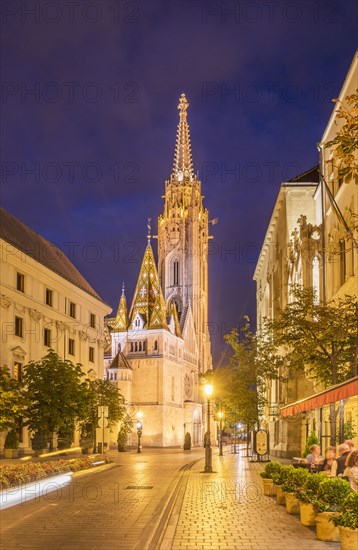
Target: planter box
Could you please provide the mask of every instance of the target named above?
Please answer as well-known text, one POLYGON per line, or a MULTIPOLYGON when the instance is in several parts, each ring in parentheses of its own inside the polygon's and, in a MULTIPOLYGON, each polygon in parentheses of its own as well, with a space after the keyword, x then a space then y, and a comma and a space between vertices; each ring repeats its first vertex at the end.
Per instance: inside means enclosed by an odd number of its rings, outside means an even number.
POLYGON ((358 546, 358 529, 353 529, 346 527, 340 526, 339 528, 341 540, 341 550, 357 550, 358 546))
POLYGON ((285 505, 286 499, 285 494, 282 489, 281 485, 276 485, 276 502, 280 505, 285 505))
POLYGON ((9 459, 10 458, 17 458, 18 456, 18 449, 4 449, 4 454, 5 458, 9 459))
POLYGON ((335 542, 340 540, 340 533, 339 528, 334 526, 334 524, 328 519, 332 516, 333 512, 323 512, 317 514, 316 519, 316 535, 319 540, 335 542))
POLYGON ((300 520, 302 525, 307 526, 315 526, 316 524, 316 515, 317 515, 311 503, 300 503, 300 520))
POLYGON ((276 484, 275 486, 272 479, 264 478, 262 478, 264 489, 264 495, 269 496, 276 496, 276 484))
POLYGON ((286 493, 286 511, 290 514, 296 515, 300 514, 300 504, 296 497, 294 493, 286 493))

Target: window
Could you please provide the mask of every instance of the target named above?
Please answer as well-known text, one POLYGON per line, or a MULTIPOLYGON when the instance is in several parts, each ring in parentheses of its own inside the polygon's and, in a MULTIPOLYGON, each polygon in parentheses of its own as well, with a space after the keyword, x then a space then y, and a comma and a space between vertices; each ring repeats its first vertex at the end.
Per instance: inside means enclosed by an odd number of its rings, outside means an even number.
POLYGON ((75 343, 74 339, 69 338, 68 343, 68 351, 69 355, 75 355, 75 343))
POLYGON ((17 290, 24 292, 24 275, 18 272, 17 273, 17 290))
POLYGON ((89 362, 94 362, 94 347, 89 347, 89 362))
POLYGON ((340 285, 344 284, 346 280, 346 250, 345 241, 341 240, 339 244, 340 260, 340 285))
POLYGON ((157 350, 158 350, 158 342, 156 339, 154 342, 154 348, 152 349, 157 350))
POLYGON ((47 328, 45 328, 44 331, 44 346, 51 347, 51 330, 47 328))
POLYGON ((23 319, 20 317, 15 316, 15 335, 21 337, 23 337, 23 319))
POLYGON ((53 291, 47 288, 46 289, 46 305, 51 306, 52 308, 53 304, 53 291))
POLYGON ((96 318, 95 314, 91 313, 90 314, 90 326, 91 328, 95 328, 96 326, 96 318))
POLYGON ((14 362, 13 371, 13 378, 14 378, 19 381, 21 381, 22 375, 22 363, 18 362, 14 362))
POLYGON ((70 302, 69 309, 69 314, 72 318, 76 318, 76 304, 72 302, 70 302))
POLYGON ((178 260, 174 260, 173 265, 173 285, 178 285, 179 283, 179 264, 178 260))

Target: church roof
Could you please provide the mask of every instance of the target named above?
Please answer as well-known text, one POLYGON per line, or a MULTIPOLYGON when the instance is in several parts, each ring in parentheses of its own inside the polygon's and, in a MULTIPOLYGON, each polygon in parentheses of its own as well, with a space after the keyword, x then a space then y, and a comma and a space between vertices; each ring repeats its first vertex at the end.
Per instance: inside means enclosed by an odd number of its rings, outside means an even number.
POLYGON ((173 168, 171 178, 179 182, 186 180, 193 181, 191 180, 195 179, 192 158, 190 136, 189 125, 187 121, 187 111, 189 104, 184 93, 180 96, 178 108, 179 112, 179 121, 178 125, 173 168))
POLYGON ((10 244, 36 261, 100 301, 104 303, 100 297, 62 251, 53 244, 27 226, 7 211, 2 208, 0 210, 0 237, 10 244))
POLYGON ((111 369, 128 369, 132 370, 132 368, 122 352, 118 352, 110 364, 108 368, 111 369))
POLYGON ((138 279, 129 316, 129 325, 132 325, 134 319, 137 314, 141 315, 144 321, 144 328, 148 329, 157 328, 161 328, 168 329, 166 318, 166 306, 160 285, 153 252, 151 245, 148 242, 144 255, 138 279))
POLYGON ((120 299, 116 317, 113 324, 114 329, 118 331, 126 331, 128 326, 128 312, 126 298, 124 291, 124 284, 123 282, 122 289, 122 294, 120 299))

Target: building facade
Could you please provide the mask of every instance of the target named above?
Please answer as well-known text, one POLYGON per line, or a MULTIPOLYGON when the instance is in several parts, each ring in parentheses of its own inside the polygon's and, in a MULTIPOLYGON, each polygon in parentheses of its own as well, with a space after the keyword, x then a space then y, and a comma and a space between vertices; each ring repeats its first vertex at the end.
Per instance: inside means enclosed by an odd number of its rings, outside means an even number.
MULTIPOLYGON (((357 271, 358 255, 358 194, 355 182, 347 183, 338 177, 339 162, 335 156, 335 147, 327 147, 327 143, 333 139, 344 123, 337 112, 347 96, 355 93, 358 79, 358 56, 356 53, 335 107, 319 144, 320 158, 319 166, 281 186, 254 275, 257 287, 257 324, 259 332, 263 317, 275 319, 279 311, 290 302, 290 285, 295 284, 315 289, 317 300, 327 303, 348 296, 358 296, 358 275, 357 271)), ((309 433, 314 430, 324 449, 330 442, 332 421, 331 414, 335 410, 341 440, 346 422, 351 424, 356 435, 358 431, 357 417, 358 413, 357 380, 324 390, 322 386, 302 375, 293 377, 285 385, 276 381, 267 383, 267 399, 269 404, 264 411, 263 424, 270 432, 271 451, 273 455, 285 457, 300 456, 309 433)), ((358 444, 357 435, 354 443, 358 444)))
MULTIPOLYGON (((60 250, 6 211, 1 209, 0 223, 1 271, 0 291, 1 323, 0 365, 8 367, 15 378, 21 378, 22 367, 31 360, 38 361, 52 349, 62 358, 70 360, 74 363, 81 363, 84 373, 93 378, 103 378, 104 336, 104 318, 112 309, 103 301, 70 261, 60 250)), ((26 428, 20 428, 20 447, 23 451, 31 449, 30 436, 26 428)), ((3 437, 0 446, 3 447, 3 437)))
MULTIPOLYGON (((158 221, 158 271, 151 244, 150 223, 147 243, 131 306, 129 310, 123 288, 116 317, 108 320, 112 340, 110 354, 105 363, 107 377, 118 385, 126 400, 131 415, 140 410, 143 415, 143 445, 164 447, 183 445, 185 433, 189 431, 193 445, 201 444, 203 437, 202 407, 199 396, 199 374, 212 368, 212 364, 208 326, 208 210, 204 208, 200 182, 194 173, 187 116, 188 103, 183 93, 178 104, 179 119, 173 169, 169 180, 165 182, 164 209, 158 221)), ((136 439, 135 430, 132 435, 132 441, 136 439)))

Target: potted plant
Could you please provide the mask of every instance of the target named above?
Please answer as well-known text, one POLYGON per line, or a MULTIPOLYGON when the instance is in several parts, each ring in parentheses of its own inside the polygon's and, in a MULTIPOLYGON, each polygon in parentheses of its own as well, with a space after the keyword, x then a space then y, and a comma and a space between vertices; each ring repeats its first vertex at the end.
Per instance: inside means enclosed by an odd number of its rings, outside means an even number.
POLYGON ((282 489, 282 485, 286 480, 289 473, 292 468, 292 466, 281 466, 281 467, 279 471, 274 473, 272 476, 273 481, 276 486, 276 499, 277 503, 281 505, 285 505, 285 494, 282 489))
POLYGON ((282 489, 285 494, 286 500, 286 511, 291 514, 300 514, 300 504, 297 498, 296 494, 302 487, 308 476, 312 475, 305 469, 299 468, 297 469, 290 465, 290 469, 286 478, 282 485, 282 489))
POLYGON ((329 521, 335 512, 340 512, 345 499, 350 494, 351 490, 349 482, 341 478, 331 478, 321 482, 317 490, 317 495, 313 504, 314 508, 317 513, 316 520, 316 535, 319 540, 328 541, 339 541, 340 537, 339 528, 329 521))
POLYGON ((313 507, 313 503, 316 497, 318 488, 323 481, 327 480, 327 476, 322 473, 317 473, 315 474, 310 474, 304 482, 302 487, 300 487, 296 493, 296 497, 300 503, 300 520, 302 525, 309 526, 315 526, 316 522, 315 519, 317 514, 313 507))
POLYGON ((118 452, 124 452, 127 450, 128 436, 128 431, 126 427, 127 426, 122 425, 118 433, 117 440, 117 446, 118 452))
POLYGON ((7 433, 5 440, 4 447, 4 452, 5 458, 17 458, 18 456, 18 451, 19 441, 17 432, 14 430, 12 430, 7 433))
POLYGON ((357 550, 358 546, 358 492, 351 492, 346 498, 342 505, 340 513, 335 514, 330 518, 334 525, 339 527, 341 542, 341 550, 357 550))
POLYGON ((191 434, 188 432, 185 433, 184 444, 184 450, 191 450, 191 434))
POLYGON ((260 473, 260 475, 263 480, 264 491, 264 495, 269 496, 276 496, 276 486, 273 480, 273 475, 279 472, 282 467, 280 463, 276 461, 268 462, 263 472, 260 473))
POLYGON ((319 446, 320 442, 317 436, 314 432, 311 432, 308 437, 306 441, 305 447, 303 453, 303 457, 306 457, 310 452, 310 450, 311 446, 315 444, 319 446))
POLYGON ((36 432, 31 439, 31 444, 36 456, 38 456, 46 452, 47 452, 47 436, 44 434, 40 432, 36 432))

